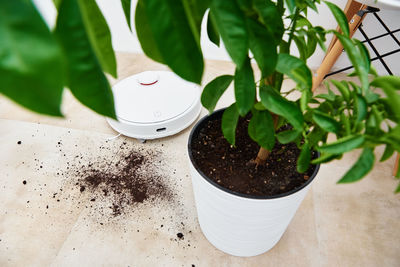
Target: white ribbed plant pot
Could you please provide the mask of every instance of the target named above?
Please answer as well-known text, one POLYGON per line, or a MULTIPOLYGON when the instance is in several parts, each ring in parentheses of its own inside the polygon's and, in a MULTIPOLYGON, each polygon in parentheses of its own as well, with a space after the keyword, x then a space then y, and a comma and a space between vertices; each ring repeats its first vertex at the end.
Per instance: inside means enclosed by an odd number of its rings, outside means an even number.
POLYGON ((245 257, 254 256, 261 254, 271 249, 279 241, 296 212, 299 206, 310 188, 310 184, 318 171, 319 167, 318 165, 314 173, 310 178, 302 187, 285 194, 279 195, 272 197, 263 197, 249 196, 233 192, 228 189, 224 188, 216 183, 199 170, 194 161, 191 152, 191 141, 198 133, 207 120, 222 115, 223 110, 219 110, 199 121, 194 127, 190 135, 188 149, 189 147, 190 168, 193 188, 199 223, 203 233, 208 240, 217 248, 228 254, 245 257))

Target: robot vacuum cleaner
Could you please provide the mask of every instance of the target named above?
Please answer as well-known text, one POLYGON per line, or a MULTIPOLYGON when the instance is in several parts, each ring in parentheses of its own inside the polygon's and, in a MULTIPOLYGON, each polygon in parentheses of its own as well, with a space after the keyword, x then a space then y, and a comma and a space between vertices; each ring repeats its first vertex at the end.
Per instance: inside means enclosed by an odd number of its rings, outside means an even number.
POLYGON ((198 116, 201 110, 200 97, 200 88, 198 85, 188 82, 171 72, 165 71, 147 71, 129 77, 119 82, 112 87, 116 112, 117 120, 107 118, 107 121, 113 129, 125 136, 136 138, 142 141, 146 140, 159 138, 176 134, 186 128, 194 122, 198 116))

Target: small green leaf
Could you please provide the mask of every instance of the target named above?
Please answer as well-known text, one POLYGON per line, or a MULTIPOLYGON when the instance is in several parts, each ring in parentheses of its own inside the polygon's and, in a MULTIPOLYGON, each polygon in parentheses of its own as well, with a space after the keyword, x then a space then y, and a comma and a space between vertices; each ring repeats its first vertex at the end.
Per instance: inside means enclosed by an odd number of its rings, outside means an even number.
POLYGON ((306 90, 304 90, 301 95, 300 102, 300 107, 302 111, 303 112, 307 110, 308 104, 310 101, 312 96, 310 91, 306 90))
POLYGON ((273 149, 275 143, 274 130, 274 125, 272 117, 269 111, 260 111, 254 110, 253 115, 250 121, 248 126, 248 130, 249 136, 261 146, 269 151, 273 149))
MULTIPOLYGON (((183 4, 180 0, 146 0, 144 6, 147 16, 147 20, 151 30, 146 34, 152 34, 158 49, 165 63, 178 75, 184 79, 195 83, 200 84, 202 77, 204 66, 203 58, 198 41, 192 30, 191 25, 188 20, 183 4)), ((135 25, 140 27, 142 25, 135 25)))
POLYGON ((387 144, 385 148, 384 152, 380 160, 380 162, 386 161, 388 159, 392 156, 395 151, 393 147, 389 144, 387 144))
POLYGON ((400 77, 391 75, 389 76, 384 76, 376 77, 371 84, 371 85, 382 88, 384 87, 387 88, 392 88, 395 90, 400 90, 400 77))
POLYGON ((294 11, 296 7, 296 3, 295 0, 285 0, 285 2, 291 14, 294 14, 294 11))
POLYGON ((211 113, 213 112, 218 101, 222 95, 229 86, 233 79, 233 75, 224 75, 216 78, 207 84, 204 89, 201 96, 201 102, 204 107, 211 113))
MULTIPOLYGON (((394 193, 400 193, 400 182, 399 184, 394 193)), ((399 169, 400 169, 400 168, 399 167, 399 169)))
POLYGON ((350 91, 348 86, 346 82, 347 81, 340 81, 340 82, 335 80, 331 80, 331 82, 340 92, 346 102, 349 102, 350 98, 350 91))
POLYGON ((138 0, 136 7, 135 16, 135 26, 137 34, 138 39, 141 45, 141 47, 145 55, 154 60, 160 63, 164 63, 164 61, 159 50, 155 39, 149 24, 149 19, 147 16, 145 8, 145 0, 138 0))
POLYGON ((325 1, 325 2, 331 11, 339 25, 339 26, 342 31, 344 35, 349 36, 349 27, 346 15, 344 13, 339 7, 332 3, 327 1, 325 1))
POLYGON ((62 116, 60 109, 64 78, 64 65, 62 52, 55 38, 53 37, 45 23, 31 1, 14 0, 12 1, 1 1, 0 14, 0 93, 8 97, 17 103, 36 112, 56 116, 62 116))
POLYGON ((220 43, 220 36, 216 26, 212 19, 211 12, 210 10, 208 15, 207 22, 207 32, 209 40, 219 47, 220 43))
POLYGON ((216 23, 217 27, 225 46, 228 53, 239 69, 242 66, 246 59, 248 54, 248 35, 246 22, 244 13, 240 9, 236 1, 216 0, 212 0, 210 8, 213 19, 216 23))
POLYGON ((288 54, 278 54, 278 62, 276 68, 278 72, 285 74, 299 84, 302 89, 310 90, 312 86, 312 76, 311 72, 304 62, 298 58, 295 57, 288 54))
POLYGON ((312 113, 312 118, 316 124, 324 130, 328 132, 338 133, 341 128, 340 124, 333 118, 327 114, 317 110, 314 110, 313 115, 312 113))
POLYGON ((295 140, 300 136, 302 132, 297 130, 285 130, 287 131, 283 131, 276 134, 276 136, 278 140, 281 144, 287 144, 294 141, 295 140))
POLYGON ((289 123, 293 125, 293 127, 301 131, 303 128, 304 119, 301 111, 295 103, 288 100, 283 97, 279 94, 270 86, 267 85, 260 87, 260 96, 262 104, 270 111, 287 119, 289 123))
POLYGON ((250 64, 250 60, 248 57, 247 59, 241 68, 236 68, 234 80, 234 86, 235 96, 237 104, 237 108, 240 115, 243 116, 247 114, 250 110, 255 102, 256 96, 256 89, 255 85, 253 72, 252 68, 250 64))
POLYGON ((358 73, 362 86, 363 91, 367 92, 368 90, 369 92, 369 80, 368 76, 369 70, 369 66, 366 66, 365 62, 364 61, 364 55, 360 50, 359 46, 356 46, 350 38, 335 32, 335 34, 345 49, 347 55, 355 69, 356 73, 358 73))
POLYGON ((338 183, 350 183, 355 182, 361 179, 372 169, 374 162, 375 157, 372 149, 370 148, 365 148, 357 161, 351 168, 338 183))
POLYGON ((257 102, 254 106, 255 109, 259 111, 267 110, 261 102, 257 102))
POLYGON ((249 18, 247 21, 250 30, 249 39, 249 45, 251 50, 258 65, 261 70, 262 74, 262 78, 268 77, 275 69, 277 61, 277 52, 273 37, 271 33, 257 21, 249 18))
POLYGON ((221 126, 223 134, 226 139, 230 144, 234 146, 235 144, 235 135, 237 123, 239 118, 239 114, 235 103, 234 103, 226 109, 223 114, 222 118, 222 122, 221 126))
POLYGON ((127 23, 130 30, 132 31, 131 24, 131 0, 121 0, 121 2, 125 17, 127 23))
POLYGON ((311 153, 310 148, 308 143, 304 143, 304 145, 303 145, 299 156, 297 162, 297 170, 299 173, 303 173, 309 168, 311 157, 311 153))
POLYGON ((319 141, 325 142, 327 137, 327 132, 321 129, 320 127, 316 126, 315 126, 313 130, 308 134, 307 138, 309 141, 311 147, 312 147, 318 144, 319 141))
POLYGON ((387 78, 387 76, 385 77, 379 77, 375 79, 371 82, 371 85, 382 89, 388 98, 387 99, 387 103, 394 115, 398 123, 400 120, 400 96, 397 92, 398 88, 396 83, 394 79, 387 78))
POLYGON ((325 153, 326 154, 321 154, 321 156, 316 159, 312 160, 311 163, 314 164, 320 164, 328 162, 330 162, 330 161, 335 159, 339 157, 340 155, 325 153))
POLYGON ((82 103, 98 113, 112 118, 116 118, 114 107, 113 95, 107 79, 104 74, 93 50, 85 29, 83 19, 80 12, 77 0, 63 0, 60 5, 59 12, 56 25, 55 34, 58 38, 65 52, 68 63, 68 77, 67 84, 74 96, 82 103))
POLYGON ((110 74, 114 77, 117 77, 116 68, 116 61, 114 51, 112 46, 111 37, 110 31, 106 22, 99 8, 94 0, 79 0, 78 2, 87 34, 89 38, 91 45, 102 68, 106 72, 110 74))
POLYGON ((356 96, 357 116, 356 121, 359 122, 365 119, 367 114, 367 105, 366 101, 362 96, 357 94, 356 96))
POLYGON ((363 144, 365 140, 365 137, 361 135, 350 135, 337 140, 331 143, 326 144, 317 148, 317 150, 323 153, 337 154, 341 154, 352 150, 357 148, 363 144))

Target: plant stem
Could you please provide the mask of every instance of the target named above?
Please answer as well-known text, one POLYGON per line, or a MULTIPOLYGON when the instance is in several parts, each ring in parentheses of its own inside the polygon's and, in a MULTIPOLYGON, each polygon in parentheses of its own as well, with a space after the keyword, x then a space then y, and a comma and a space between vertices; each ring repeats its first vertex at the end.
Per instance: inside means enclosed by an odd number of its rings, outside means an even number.
MULTIPOLYGON (((257 165, 256 166, 265 164, 271 152, 271 151, 268 150, 262 147, 260 147, 256 158, 253 162, 257 165)), ((272 112, 272 116, 274 124, 274 128, 276 131, 277 124, 278 126, 279 116, 273 113, 272 112)))
POLYGON ((297 19, 300 13, 300 9, 296 7, 295 13, 293 19, 293 23, 290 31, 288 43, 288 44, 289 49, 294 35, 294 32, 296 27, 297 21, 297 19))

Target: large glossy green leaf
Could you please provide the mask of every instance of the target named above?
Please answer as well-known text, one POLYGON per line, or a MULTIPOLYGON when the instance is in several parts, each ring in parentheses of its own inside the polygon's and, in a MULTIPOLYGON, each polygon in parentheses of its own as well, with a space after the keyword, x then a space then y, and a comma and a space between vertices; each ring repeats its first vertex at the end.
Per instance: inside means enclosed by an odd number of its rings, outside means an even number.
POLYGON ((344 13, 339 7, 332 3, 327 1, 325 1, 325 2, 331 11, 339 25, 339 26, 343 33, 344 34, 347 36, 349 36, 349 27, 346 15, 344 13))
POLYGON ((327 114, 317 110, 314 110, 312 116, 312 118, 316 124, 324 130, 328 132, 338 133, 341 128, 340 124, 333 118, 327 114))
POLYGON ((300 109, 295 103, 288 100, 283 97, 275 91, 272 87, 268 86, 262 86, 260 89, 260 95, 262 104, 270 111, 287 119, 289 123, 293 125, 293 127, 301 131, 303 128, 304 119, 300 109))
POLYGON ((249 37, 249 45, 251 50, 258 65, 261 70, 262 74, 262 78, 268 77, 275 69, 277 61, 277 51, 273 36, 270 32, 257 21, 249 18, 247 21, 249 28, 250 32, 249 37))
POLYGON ((337 154, 341 154, 352 150, 357 148, 364 143, 365 139, 365 137, 361 135, 351 135, 342 138, 330 143, 324 145, 317 148, 317 150, 323 153, 337 154))
POLYGON ((279 142, 283 144, 287 144, 294 141, 295 140, 301 135, 301 131, 295 130, 285 130, 287 131, 283 131, 276 134, 276 136, 279 142))
MULTIPOLYGON (((147 21, 150 25, 151 31, 146 34, 153 34, 155 42, 163 60, 174 72, 184 79, 199 84, 201 81, 204 67, 203 58, 198 42, 192 31, 183 5, 180 0, 146 0, 144 6, 147 16, 147 21)), ((136 24, 136 26, 141 27, 141 25, 136 24)))
POLYGON ((216 0, 211 0, 211 6, 210 8, 212 17, 216 23, 217 27, 225 46, 228 53, 232 59, 239 68, 243 65, 247 57, 248 53, 248 35, 246 22, 244 13, 241 10, 236 1, 216 0))
POLYGON ((274 128, 274 123, 271 115, 269 111, 261 111, 253 110, 252 115, 253 115, 250 121, 248 126, 248 130, 249 136, 261 146, 269 151, 273 149, 275 143, 274 128))
POLYGON ((357 161, 351 168, 343 177, 342 179, 337 182, 340 183, 350 183, 355 182, 363 178, 372 168, 374 163, 375 157, 372 149, 370 148, 365 148, 357 161))
POLYGON ((304 143, 301 149, 300 155, 299 156, 297 160, 297 171, 300 173, 304 173, 309 167, 311 159, 311 152, 310 147, 308 143, 304 143))
POLYGON ((63 0, 60 4, 55 33, 59 40, 63 48, 67 58, 68 79, 67 84, 74 96, 82 103, 98 113, 112 118, 116 118, 114 107, 113 96, 110 86, 102 70, 93 50, 86 32, 82 16, 78 4, 76 0, 63 0))
POLYGON ((295 81, 295 82, 299 84, 302 89, 310 90, 312 86, 312 76, 311 72, 304 62, 298 58, 295 57, 288 54, 279 54, 276 69, 279 72, 285 74, 295 81))
POLYGON ((236 127, 238 122, 239 116, 239 114, 235 103, 234 103, 226 109, 223 114, 221 126, 223 134, 226 139, 230 144, 234 146, 235 144, 236 127))
POLYGON ((252 68, 250 64, 250 60, 248 57, 245 62, 241 68, 236 68, 234 80, 234 89, 238 112, 242 116, 246 115, 250 110, 255 102, 256 96, 256 90, 253 72, 252 68))
POLYGON ((13 100, 19 104, 36 112, 56 116, 61 116, 60 107, 64 80, 62 54, 57 42, 53 37, 45 23, 33 5, 31 1, 16 0, 11 1, 1 0, 0 6, 0 92, 13 100))
POLYGON ((102 14, 95 1, 96 0, 80 0, 78 1, 86 30, 88 36, 93 49, 101 65, 103 70, 108 73, 117 78, 116 67, 116 61, 114 51, 112 46, 111 37, 110 31, 106 22, 102 14))
POLYGON ((145 55, 154 60, 161 63, 165 63, 162 57, 155 40, 153 35, 152 30, 149 24, 149 19, 147 16, 145 9, 145 0, 138 0, 135 13, 135 26, 137 34, 138 39, 141 45, 143 51, 145 55))
POLYGON ((220 44, 220 36, 216 26, 213 20, 212 21, 212 17, 210 14, 211 11, 209 11, 207 21, 207 33, 208 37, 212 43, 213 42, 215 45, 219 46, 220 44))
POLYGON ((125 17, 127 23, 130 30, 132 30, 131 25, 131 0, 121 0, 121 2, 125 17))
POLYGON ((183 5, 188 19, 189 24, 192 30, 192 32, 198 43, 200 43, 200 36, 201 26, 202 20, 206 10, 207 10, 209 4, 209 0, 182 0, 183 5))
POLYGON ((201 102, 204 107, 211 113, 213 112, 218 101, 222 95, 229 86, 233 80, 233 76, 231 75, 224 75, 216 78, 207 84, 204 89, 201 96, 201 102))
POLYGON ((275 3, 269 0, 253 0, 253 4, 254 8, 257 12, 266 28, 273 34, 275 43, 277 46, 281 42, 284 31, 284 26, 282 17, 275 3))

